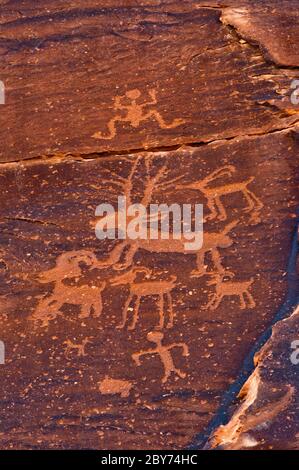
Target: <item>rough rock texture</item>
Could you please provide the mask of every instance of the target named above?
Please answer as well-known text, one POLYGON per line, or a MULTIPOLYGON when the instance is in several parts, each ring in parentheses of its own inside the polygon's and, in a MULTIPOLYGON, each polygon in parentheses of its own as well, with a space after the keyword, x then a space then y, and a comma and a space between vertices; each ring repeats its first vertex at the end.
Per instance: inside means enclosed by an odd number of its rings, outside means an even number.
POLYGON ((0 401, 2 410, 0 448, 182 449, 191 446, 233 448, 298 448, 298 366, 290 362, 291 342, 297 340, 298 313, 294 313, 296 282, 289 286, 287 273, 298 204, 298 106, 291 103, 291 81, 298 76, 298 2, 254 1, 209 1, 136 1, 104 0, 50 1, 39 2, 25 1, 0 1, 0 78, 6 85, 6 103, 0 111, 0 171, 1 193, 0 216, 0 273, 1 337, 6 349, 5 365, 0 365, 2 389, 0 401), (102 202, 116 206, 119 195, 126 195, 129 203, 203 204, 205 217, 203 248, 189 252, 179 240, 97 240, 95 208, 102 202), (238 377, 244 360, 273 323, 290 290, 292 301, 284 315, 289 318, 275 325, 272 336, 257 356, 257 367, 250 366, 251 375, 240 393, 246 397, 241 407, 227 406, 228 422, 210 426, 218 416, 226 392, 238 377))
MULTIPOLYGON (((10 2, 3 6, 0 47, 2 53, 1 78, 6 83, 7 103, 0 116, 1 161, 11 161, 58 153, 87 153, 171 146, 184 143, 201 142, 247 134, 259 134, 286 127, 299 118, 289 112, 290 104, 288 98, 279 112, 268 103, 289 93, 292 70, 278 70, 274 64, 266 63, 259 49, 239 39, 226 23, 241 24, 240 15, 231 10, 206 7, 192 1, 148 2, 128 2, 102 1, 100 7, 97 1, 71 1, 66 8, 63 2, 47 0, 40 6, 25 0, 21 5, 10 2)), ((279 18, 276 29, 282 29, 281 3, 271 16, 261 1, 256 9, 246 7, 244 11, 258 19, 257 36, 261 34, 262 26, 267 29, 269 18, 279 18)), ((288 37, 275 35, 281 46, 292 44, 298 43, 298 29, 295 23, 298 18, 298 10, 287 16, 294 24, 294 32, 288 28, 288 37)), ((246 27, 252 29, 251 19, 245 20, 246 27)), ((295 61, 296 56, 278 51, 288 57, 295 61)))
POLYGON ((277 323, 273 329, 272 336, 256 357, 257 367, 238 395, 245 400, 232 417, 228 424, 217 429, 210 440, 210 446, 225 449, 245 449, 252 448, 261 450, 270 449, 298 449, 299 440, 298 425, 298 415, 299 411, 298 400, 298 366, 299 362, 298 321, 299 308, 298 307, 290 317, 277 323))

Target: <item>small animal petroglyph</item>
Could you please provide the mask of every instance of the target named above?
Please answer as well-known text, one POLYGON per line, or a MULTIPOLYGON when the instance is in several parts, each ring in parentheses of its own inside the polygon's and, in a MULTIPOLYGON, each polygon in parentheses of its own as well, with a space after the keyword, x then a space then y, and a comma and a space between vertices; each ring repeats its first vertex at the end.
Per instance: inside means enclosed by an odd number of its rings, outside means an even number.
POLYGON ((72 351, 77 351, 77 355, 78 357, 85 356, 87 355, 85 351, 85 346, 91 341, 87 338, 85 338, 82 342, 81 344, 76 344, 74 343, 70 340, 69 339, 63 342, 65 343, 62 344, 66 344, 65 353, 64 351, 65 357, 67 357, 67 359, 72 351))
POLYGON ((109 133, 107 135, 100 132, 95 133, 92 137, 100 139, 112 140, 117 134, 116 125, 117 122, 128 122, 134 129, 140 126, 141 122, 151 119, 156 119, 161 129, 174 128, 184 123, 183 119, 176 119, 171 123, 167 124, 164 120, 159 112, 155 109, 146 110, 145 108, 153 106, 157 104, 156 94, 155 90, 150 90, 149 93, 151 100, 143 103, 138 103, 137 100, 141 97, 141 92, 137 89, 129 90, 122 96, 116 96, 114 100, 114 111, 125 111, 125 115, 117 114, 112 118, 111 118, 107 125, 109 133))
POLYGON ((246 212, 251 213, 251 221, 257 223, 260 221, 260 212, 263 207, 262 203, 259 199, 248 187, 249 184, 254 181, 254 177, 251 177, 244 181, 240 182, 236 182, 215 186, 208 186, 213 182, 219 178, 225 176, 231 176, 237 169, 232 165, 227 165, 213 172, 202 180, 186 184, 177 185, 178 188, 188 188, 202 192, 207 199, 207 205, 211 213, 206 218, 206 220, 210 220, 217 219, 223 221, 227 220, 227 215, 226 210, 221 200, 221 197, 234 193, 241 192, 247 201, 247 207, 243 210, 246 212))
POLYGON ((155 343, 157 346, 153 349, 143 350, 137 353, 133 353, 132 357, 138 367, 141 366, 140 357, 148 355, 158 354, 159 355, 164 367, 164 375, 162 379, 162 383, 166 383, 172 372, 182 378, 186 378, 186 373, 175 367, 172 357, 171 352, 172 348, 182 348, 182 355, 185 357, 189 356, 189 351, 188 346, 184 343, 173 343, 166 346, 162 345, 162 342, 164 335, 162 332, 156 331, 152 331, 147 334, 148 341, 155 343))
POLYGON ((38 282, 43 283, 54 283, 54 291, 49 295, 43 296, 30 318, 35 324, 43 327, 47 327, 50 321, 56 319, 62 306, 66 304, 77 305, 82 308, 78 318, 87 318, 93 313, 94 317, 99 317, 102 312, 102 299, 101 295, 106 285, 105 281, 100 282, 96 285, 91 286, 86 284, 80 285, 69 285, 65 281, 72 278, 79 280, 82 274, 80 263, 84 263, 88 266, 103 268, 103 264, 99 262, 93 253, 85 250, 71 251, 62 254, 57 258, 56 267, 42 273, 38 277, 38 282))
POLYGON ((248 308, 254 308, 256 304, 249 290, 254 281, 253 277, 248 281, 239 282, 230 280, 226 281, 223 279, 225 275, 229 276, 231 280, 233 273, 221 273, 223 274, 215 273, 212 278, 212 279, 207 282, 208 286, 215 285, 215 293, 213 294, 211 299, 205 308, 214 310, 217 309, 221 302, 224 297, 238 296, 240 300, 240 307, 242 310, 248 308))
POLYGON ((124 398, 128 397, 133 386, 134 385, 130 382, 125 380, 109 378, 106 374, 105 379, 98 383, 101 394, 108 395, 120 394, 122 398, 124 398))
POLYGON ((116 276, 110 283, 115 286, 122 284, 129 284, 130 292, 122 313, 122 322, 117 328, 124 328, 128 319, 128 310, 132 301, 136 298, 136 302, 134 306, 133 317, 131 324, 128 327, 129 331, 135 329, 139 316, 139 310, 141 298, 148 296, 158 296, 159 300, 159 323, 158 327, 162 329, 164 327, 165 319, 164 304, 166 299, 168 304, 169 314, 169 318, 166 327, 172 329, 174 317, 172 302, 171 292, 174 288, 177 279, 176 276, 171 276, 170 280, 158 280, 137 282, 136 280, 138 273, 142 273, 150 277, 152 271, 144 267, 135 267, 123 274, 116 276))

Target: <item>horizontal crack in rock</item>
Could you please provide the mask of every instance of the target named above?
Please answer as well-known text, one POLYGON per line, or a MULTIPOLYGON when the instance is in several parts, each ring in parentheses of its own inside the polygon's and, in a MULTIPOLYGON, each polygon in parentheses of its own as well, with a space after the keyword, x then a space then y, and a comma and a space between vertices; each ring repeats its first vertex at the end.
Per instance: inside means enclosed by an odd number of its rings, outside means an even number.
MULTIPOLYGON (((297 125, 299 122, 299 118, 294 117, 294 121, 290 125, 277 128, 266 132, 242 134, 228 137, 220 137, 217 139, 179 144, 175 145, 159 147, 130 149, 122 151, 113 151, 95 152, 75 154, 71 153, 36 156, 24 160, 23 159, 5 162, 0 162, 0 168, 18 165, 23 166, 34 164, 48 164, 59 163, 63 161, 76 161, 83 162, 100 158, 106 158, 126 156, 145 153, 158 153, 169 152, 181 149, 191 148, 195 148, 207 145, 219 144, 230 141, 239 140, 262 137, 272 134, 285 132, 288 133, 294 131, 299 132, 297 125)), ((277 111, 282 112, 278 108, 277 111)))

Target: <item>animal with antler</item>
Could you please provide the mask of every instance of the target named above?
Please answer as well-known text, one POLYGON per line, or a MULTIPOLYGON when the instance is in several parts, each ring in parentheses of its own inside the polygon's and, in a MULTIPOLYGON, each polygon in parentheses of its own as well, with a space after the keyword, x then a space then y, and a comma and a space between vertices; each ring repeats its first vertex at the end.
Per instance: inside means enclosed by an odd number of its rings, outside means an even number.
POLYGON ((136 299, 134 306, 133 317, 131 323, 128 327, 129 331, 135 329, 139 316, 140 303, 142 298, 148 296, 158 296, 159 314, 159 322, 158 326, 161 330, 164 326, 165 320, 165 315, 164 306, 167 301, 168 304, 169 316, 166 328, 172 328, 173 326, 174 317, 171 292, 175 287, 177 278, 173 275, 167 280, 148 280, 138 281, 137 277, 139 273, 149 276, 153 273, 150 269, 143 267, 134 267, 125 273, 117 276, 111 281, 111 285, 116 286, 124 284, 129 284, 129 295, 122 312, 122 323, 117 327, 123 329, 128 321, 128 310, 132 301, 136 299))
POLYGON ((251 293, 250 292, 250 288, 254 281, 253 277, 248 281, 233 281, 234 274, 228 271, 224 273, 216 273, 212 274, 212 278, 206 283, 210 286, 215 284, 215 292, 206 306, 206 309, 216 310, 224 297, 230 297, 235 296, 239 297, 240 301, 240 308, 243 310, 247 308, 251 309, 255 307, 255 302, 251 293), (225 276, 229 277, 229 280, 224 280, 225 276))
POLYGON ((251 213, 251 221, 258 223, 260 219, 259 215, 263 205, 259 198, 248 188, 249 184, 254 181, 254 177, 250 177, 244 181, 231 183, 220 185, 209 185, 222 176, 231 176, 237 169, 232 165, 228 165, 216 170, 202 180, 178 185, 177 188, 191 189, 202 192, 207 200, 207 205, 211 213, 206 218, 206 220, 210 220, 217 219, 223 221, 227 220, 227 215, 226 210, 221 200, 222 197, 234 193, 241 192, 247 201, 247 207, 243 210, 246 212, 251 213))
MULTIPOLYGON (((133 264, 136 252, 141 249, 154 253, 191 253, 197 255, 197 269, 192 273, 195 275, 203 275, 207 269, 204 264, 206 255, 210 253, 212 260, 213 268, 221 272, 223 271, 219 249, 231 246, 233 242, 231 238, 228 234, 238 222, 234 221, 229 224, 220 232, 209 232, 205 231, 203 235, 203 245, 201 248, 191 249, 186 252, 186 243, 191 241, 182 235, 180 239, 176 237, 171 232, 163 239, 163 233, 159 227, 155 230, 148 228, 148 234, 147 238, 127 239, 122 240, 110 253, 106 263, 111 265, 112 263, 115 270, 126 269, 133 264)), ((145 157, 144 162, 146 169, 145 185, 144 194, 140 202, 145 208, 150 204, 154 190, 161 189, 167 189, 183 178, 181 176, 171 179, 164 178, 167 173, 167 169, 165 164, 161 167, 151 176, 150 159, 145 157)), ((124 194, 129 205, 132 204, 132 198, 133 180, 137 167, 142 161, 141 156, 134 161, 128 179, 118 177, 124 189, 124 194)), ((120 211, 116 215, 112 214, 113 220, 117 225, 117 220, 125 218, 126 214, 120 211)), ((163 213, 160 213, 160 221, 164 217, 163 213)), ((126 222, 129 223, 128 217, 126 222)))
POLYGON ((106 285, 106 281, 102 281, 96 285, 82 284, 78 282, 82 274, 81 263, 94 268, 103 268, 103 264, 99 262, 93 253, 86 250, 71 251, 61 254, 57 259, 56 266, 53 268, 40 274, 37 278, 38 282, 47 284, 54 283, 54 291, 49 295, 44 295, 31 316, 31 320, 37 325, 44 327, 48 326, 50 321, 56 319, 60 312, 61 307, 66 304, 76 305, 80 306, 81 311, 78 318, 87 318, 93 313, 94 317, 99 317, 102 312, 102 299, 101 295, 106 285), (75 285, 67 283, 70 279, 74 279, 75 285))

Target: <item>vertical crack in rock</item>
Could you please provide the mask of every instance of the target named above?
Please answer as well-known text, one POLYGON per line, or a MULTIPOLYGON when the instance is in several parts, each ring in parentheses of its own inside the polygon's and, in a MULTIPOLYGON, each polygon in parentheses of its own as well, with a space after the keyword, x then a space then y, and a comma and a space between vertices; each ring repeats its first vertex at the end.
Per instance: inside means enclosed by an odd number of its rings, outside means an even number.
POLYGON ((242 448, 256 447, 259 443, 249 432, 253 429, 260 427, 268 426, 267 422, 276 418, 280 413, 286 409, 293 399, 295 392, 295 386, 287 385, 288 390, 277 400, 269 403, 262 408, 258 409, 257 413, 251 414, 251 409, 258 400, 260 391, 263 386, 263 384, 259 369, 258 367, 250 377, 242 388, 238 396, 239 398, 244 400, 227 425, 219 427, 214 433, 207 447, 213 448, 220 447, 224 449, 236 450, 242 448))
MULTIPOLYGON (((277 387, 274 388, 274 392, 268 407, 262 407, 257 416, 247 416, 258 398, 263 380, 262 370, 263 366, 262 360, 270 350, 275 336, 280 331, 281 323, 287 324, 288 320, 298 321, 299 278, 298 273, 298 244, 299 224, 297 224, 293 237, 287 271, 288 291, 285 301, 275 316, 271 324, 257 341, 244 361, 243 366, 237 378, 223 397, 221 406, 204 433, 198 434, 189 448, 200 448, 209 449, 218 447, 236 449, 256 446, 258 442, 253 438, 247 435, 239 437, 240 433, 245 433, 252 427, 265 424, 267 420, 275 417, 287 407, 295 393, 295 386, 284 382, 284 377, 280 374, 279 378, 283 384, 282 396, 276 398, 277 387), (232 416, 232 408, 237 397, 245 399, 232 416)), ((284 350, 291 340, 283 344, 284 350)), ((275 369, 275 364, 270 361, 270 365, 275 369)), ((264 388, 268 391, 268 387, 264 388)))

